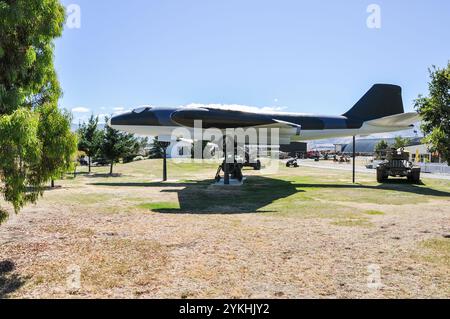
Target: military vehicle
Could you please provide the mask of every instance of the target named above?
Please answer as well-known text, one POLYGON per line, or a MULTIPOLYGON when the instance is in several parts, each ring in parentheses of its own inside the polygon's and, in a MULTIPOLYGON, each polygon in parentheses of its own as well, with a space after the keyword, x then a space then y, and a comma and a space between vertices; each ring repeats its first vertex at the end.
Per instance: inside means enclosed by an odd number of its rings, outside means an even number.
POLYGON ((259 159, 256 159, 258 153, 253 152, 249 149, 246 149, 245 152, 245 161, 242 163, 243 167, 251 167, 255 170, 261 170, 262 167, 261 162, 259 159))
POLYGON ((396 177, 407 177, 409 181, 416 183, 420 182, 420 167, 414 166, 412 162, 409 161, 409 153, 403 149, 396 150, 398 149, 393 148, 387 151, 386 159, 379 164, 377 168, 377 181, 381 183, 386 180, 389 176, 396 177))
MULTIPOLYGON (((215 180, 218 184, 222 179, 222 178, 220 174, 222 170, 225 173, 223 178, 224 180, 228 177, 225 175, 229 174, 228 178, 229 178, 242 182, 243 178, 242 170, 243 164, 235 160, 234 163, 229 163, 225 161, 220 165, 216 173, 215 178, 215 180)), ((224 185, 228 183, 224 182, 224 185)))
POLYGON ((299 158, 293 158, 289 159, 286 163, 286 167, 292 168, 293 167, 299 167, 297 160, 299 158))

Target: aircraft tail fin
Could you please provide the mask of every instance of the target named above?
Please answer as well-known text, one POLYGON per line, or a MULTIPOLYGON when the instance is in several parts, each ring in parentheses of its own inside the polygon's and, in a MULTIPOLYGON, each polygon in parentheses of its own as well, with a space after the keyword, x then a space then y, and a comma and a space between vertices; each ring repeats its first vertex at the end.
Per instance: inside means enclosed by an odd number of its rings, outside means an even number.
POLYGON ((401 93, 401 87, 396 85, 386 84, 375 84, 350 110, 343 115, 350 119, 354 119, 364 121, 368 121, 392 115, 404 113, 404 111, 401 93))

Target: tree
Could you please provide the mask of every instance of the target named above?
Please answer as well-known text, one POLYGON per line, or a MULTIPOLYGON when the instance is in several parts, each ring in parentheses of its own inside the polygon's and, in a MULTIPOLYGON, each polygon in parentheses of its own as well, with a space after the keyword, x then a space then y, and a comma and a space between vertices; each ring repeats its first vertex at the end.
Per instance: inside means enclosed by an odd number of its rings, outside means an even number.
POLYGON ((32 108, 49 102, 53 103, 57 101, 61 92, 53 64, 53 39, 59 37, 62 33, 65 17, 65 10, 58 0, 17 0, 13 1, 0 1, 0 114, 11 114, 20 107, 32 108))
POLYGON ((384 140, 380 140, 375 146, 375 152, 379 152, 387 149, 388 147, 388 143, 384 140))
POLYGON ((139 140, 139 155, 146 156, 148 156, 148 152, 147 148, 149 144, 149 138, 147 137, 141 137, 139 140))
POLYGON ((0 117, 0 168, 4 185, 2 192, 5 200, 12 203, 16 212, 28 202, 35 202, 41 193, 39 186, 41 186, 39 173, 35 168, 41 164, 41 142, 38 137, 38 128, 39 118, 37 114, 25 108, 21 108, 9 115, 4 115, 0 117), (37 191, 27 192, 28 185, 34 186, 37 191))
POLYGON ((57 106, 61 91, 53 64, 53 39, 61 35, 65 18, 65 10, 58 0, 9 0, 0 2, 0 181, 4 185, 0 190, 5 200, 12 203, 17 213, 27 202, 35 202, 43 192, 46 183, 60 175, 68 167, 75 150, 76 138, 70 131, 70 120, 68 114, 60 111, 57 106))
POLYGON ((415 101, 415 108, 421 116, 422 120, 421 129, 425 136, 424 143, 430 144, 430 151, 438 152, 442 157, 450 166, 450 78, 450 60, 446 68, 440 69, 433 66, 429 71, 430 76, 429 89, 429 96, 424 96, 420 95, 415 101))
POLYGON ((98 129, 98 116, 94 118, 94 115, 91 115, 87 123, 82 123, 77 131, 79 138, 78 149, 85 152, 88 157, 88 172, 91 173, 91 159, 96 156, 99 151, 101 146, 102 136, 102 131, 98 129))
POLYGON ((409 145, 410 145, 411 141, 409 138, 402 138, 401 136, 397 136, 396 138, 395 136, 394 142, 392 146, 392 147, 396 149, 403 148, 409 145))
POLYGON ((160 144, 158 138, 159 137, 154 137, 153 141, 150 144, 150 146, 149 157, 154 159, 163 157, 164 150, 160 144))
MULTIPOLYGON (((135 151, 136 147, 139 143, 133 134, 122 133, 114 129, 107 125, 105 128, 105 132, 103 138, 101 146, 101 153, 104 157, 110 161, 110 175, 114 174, 113 173, 113 167, 114 163, 119 161, 119 159, 128 156, 135 151)), ((105 118, 105 122, 108 122, 109 118, 105 118)))
POLYGON ((384 157, 389 146, 387 142, 385 140, 381 140, 375 145, 374 149, 376 156, 377 159, 381 159, 384 157))
POLYGON ((38 129, 38 136, 42 142, 42 150, 41 165, 39 165, 39 175, 43 182, 49 179, 52 181, 52 186, 54 186, 54 180, 59 178, 67 171, 74 169, 74 157, 76 156, 77 144, 77 136, 71 132, 70 124, 72 119, 71 114, 67 112, 61 112, 55 104, 47 104, 39 108, 40 118, 38 129))
POLYGON ((136 156, 141 155, 141 156, 145 156, 145 148, 147 147, 148 143, 148 137, 136 137, 134 143, 135 144, 130 147, 131 151, 123 158, 123 162, 126 163, 132 162, 136 156))

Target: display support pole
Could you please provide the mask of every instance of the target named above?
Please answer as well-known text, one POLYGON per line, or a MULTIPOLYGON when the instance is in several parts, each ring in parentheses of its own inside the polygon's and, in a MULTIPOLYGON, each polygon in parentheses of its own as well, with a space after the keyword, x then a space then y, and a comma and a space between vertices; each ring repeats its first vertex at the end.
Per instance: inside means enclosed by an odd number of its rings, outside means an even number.
POLYGON ((356 156, 356 151, 355 153, 356 147, 356 139, 354 135, 353 138, 353 146, 352 153, 353 158, 352 165, 353 165, 352 172, 352 179, 353 185, 355 182, 355 172, 356 156))
POLYGON ((163 182, 167 181, 167 149, 170 145, 170 142, 159 142, 160 147, 161 146, 163 153, 162 151, 163 159, 163 182))

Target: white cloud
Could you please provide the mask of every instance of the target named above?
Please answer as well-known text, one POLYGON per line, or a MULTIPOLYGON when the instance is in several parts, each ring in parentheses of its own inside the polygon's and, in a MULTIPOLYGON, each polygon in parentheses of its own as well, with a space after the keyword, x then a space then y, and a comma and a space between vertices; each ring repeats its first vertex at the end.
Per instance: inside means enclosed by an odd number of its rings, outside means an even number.
POLYGON ((125 109, 122 107, 116 107, 112 109, 115 111, 122 111, 125 109))
POLYGON ((90 111, 90 109, 89 108, 81 107, 74 107, 76 108, 72 108, 71 111, 74 113, 89 113, 90 111))
POLYGON ((281 111, 285 109, 285 107, 272 106, 260 107, 251 106, 235 104, 208 104, 193 103, 186 105, 185 105, 181 107, 194 108, 211 108, 229 110, 242 111, 246 112, 261 113, 276 113, 281 111))
POLYGON ((82 107, 75 107, 77 108, 73 108, 70 110, 74 113, 89 113, 90 111, 90 109, 82 107))
POLYGON ((115 110, 115 113, 114 111, 113 115, 117 115, 125 113, 131 111, 131 109, 126 109, 122 108, 119 110, 115 110))

